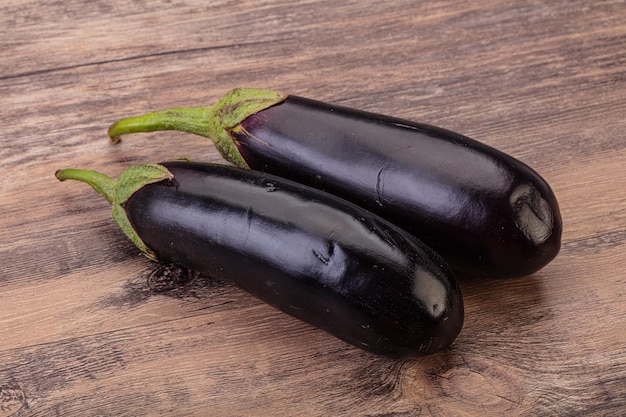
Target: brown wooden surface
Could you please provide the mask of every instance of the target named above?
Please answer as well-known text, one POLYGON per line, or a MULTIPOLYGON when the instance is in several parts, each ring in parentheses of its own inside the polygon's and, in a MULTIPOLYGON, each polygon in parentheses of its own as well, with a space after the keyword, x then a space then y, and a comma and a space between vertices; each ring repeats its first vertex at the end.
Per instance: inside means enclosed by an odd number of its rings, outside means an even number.
POLYGON ((622 1, 515 1, 483 0, 427 2, 405 1, 199 1, 64 0, 56 2, 5 0, 0 5, 0 238, 0 417, 11 416, 267 415, 518 416, 625 415, 626 403, 626 4, 622 1), (531 277, 506 281, 462 280, 467 323, 454 345, 445 352, 417 360, 397 361, 374 357, 276 311, 230 285, 204 278, 167 293, 152 292, 147 280, 158 266, 142 257, 111 223, 109 204, 83 184, 56 182, 54 170, 69 166, 95 168, 115 176, 127 165, 185 156, 219 162, 214 148, 202 138, 176 133, 139 135, 116 147, 107 142, 106 127, 117 118, 165 107, 208 104, 235 86, 263 87, 439 125, 474 137, 525 161, 548 179, 560 201, 565 228, 562 251, 554 262, 531 277))

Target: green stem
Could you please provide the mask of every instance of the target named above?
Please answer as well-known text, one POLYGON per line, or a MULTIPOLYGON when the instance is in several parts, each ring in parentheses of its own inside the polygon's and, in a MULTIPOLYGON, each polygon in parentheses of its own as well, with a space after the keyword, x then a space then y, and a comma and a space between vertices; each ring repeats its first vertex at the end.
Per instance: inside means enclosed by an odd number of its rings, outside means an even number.
POLYGON ((207 121, 211 107, 203 107, 177 108, 152 112, 139 116, 123 119, 116 122, 108 129, 108 135, 113 143, 121 142, 121 135, 133 133, 172 130, 176 130, 191 133, 200 134, 207 131, 207 121))
POLYGON ((115 197, 115 193, 117 181, 111 178, 106 175, 96 171, 69 168, 67 169, 58 170, 55 174, 56 178, 61 181, 70 180, 80 181, 88 184, 96 191, 105 197, 109 203, 113 204, 115 197))
POLYGON ((176 130, 199 135, 211 139, 219 153, 228 161, 242 168, 249 168, 230 133, 245 119, 261 111, 284 101, 287 96, 271 90, 251 89, 239 88, 231 91, 211 106, 179 108, 158 111, 117 121, 108 130, 109 136, 114 143, 121 141, 121 136, 125 134, 166 130, 176 130))
POLYGON ((132 166, 124 170, 116 181, 104 174, 95 171, 70 168, 56 171, 55 175, 60 181, 74 180, 86 183, 103 196, 112 204, 112 215, 117 225, 136 246, 149 258, 156 260, 156 255, 142 240, 134 229, 128 218, 123 205, 133 194, 146 185, 174 178, 172 174, 164 166, 155 164, 145 164, 132 166))

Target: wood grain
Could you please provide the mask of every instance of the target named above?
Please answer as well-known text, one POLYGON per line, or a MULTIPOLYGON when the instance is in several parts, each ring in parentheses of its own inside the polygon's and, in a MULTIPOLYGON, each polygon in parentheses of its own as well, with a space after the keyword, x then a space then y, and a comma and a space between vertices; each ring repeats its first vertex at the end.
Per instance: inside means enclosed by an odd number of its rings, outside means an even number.
POLYGON ((612 416, 626 413, 626 13, 625 1, 517 1, 488 0, 459 2, 370 1, 172 0, 141 2, 114 0, 50 2, 6 0, 0 5, 0 156, 2 171, 0 182, 0 417, 11 416, 263 415, 524 416, 612 416), (471 279, 461 281, 466 307, 466 325, 454 345, 445 352, 416 360, 398 361, 374 357, 276 311, 226 283, 200 277, 165 292, 154 289, 163 271, 139 254, 114 227, 106 201, 81 184, 59 184, 52 174, 67 166, 94 168, 115 175, 131 163, 152 162, 183 156, 220 162, 214 149, 205 139, 177 133, 138 135, 115 147, 106 141, 106 127, 121 116, 175 106, 208 104, 236 85, 264 87, 434 124, 455 130, 502 149, 532 166, 548 180, 559 199, 565 226, 562 251, 555 261, 529 278, 502 281, 471 279))

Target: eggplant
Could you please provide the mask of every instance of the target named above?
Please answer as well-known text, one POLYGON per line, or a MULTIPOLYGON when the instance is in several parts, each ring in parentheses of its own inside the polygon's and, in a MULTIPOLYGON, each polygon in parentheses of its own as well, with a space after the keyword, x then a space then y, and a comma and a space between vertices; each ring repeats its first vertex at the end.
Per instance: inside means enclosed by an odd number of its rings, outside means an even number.
POLYGON ((213 106, 171 109, 118 121, 109 128, 109 136, 116 143, 122 134, 160 130, 182 130, 211 138, 224 158, 240 167, 263 171, 317 188, 353 202, 407 230, 443 256, 458 275, 490 277, 519 277, 535 273, 556 257, 561 245, 562 222, 556 197, 547 183, 539 174, 517 159, 468 137, 437 127, 339 106, 267 90, 234 89, 213 106))
POLYGON ((59 180, 73 179, 88 183, 113 204, 113 217, 118 225, 143 253, 152 259, 181 265, 207 275, 232 282, 249 293, 284 312, 324 330, 353 345, 376 354, 393 357, 411 357, 429 354, 448 347, 461 331, 464 315, 462 298, 455 276, 443 259, 412 235, 358 206, 332 195, 276 176, 230 166, 182 161, 128 167, 116 180, 95 171, 72 169, 56 171, 59 180))

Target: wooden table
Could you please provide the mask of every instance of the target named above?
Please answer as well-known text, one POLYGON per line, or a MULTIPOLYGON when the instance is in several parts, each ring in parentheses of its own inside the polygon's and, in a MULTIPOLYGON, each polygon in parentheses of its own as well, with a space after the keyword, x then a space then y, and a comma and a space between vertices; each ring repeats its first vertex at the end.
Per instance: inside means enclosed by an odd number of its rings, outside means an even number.
POLYGON ((0 174, 0 416, 290 416, 475 416, 590 416, 626 414, 626 5, 623 1, 349 1, 165 1, 5 0, 0 7, 0 174), (54 170, 70 166, 97 169, 116 176, 127 165, 189 156, 197 160, 221 161, 213 147, 204 138, 176 133, 140 134, 115 147, 108 142, 105 129, 118 118, 161 108, 209 104, 235 86, 262 87, 442 126, 488 143, 530 164, 550 183, 559 199, 565 226, 561 253, 550 265, 532 276, 511 280, 463 279, 466 319, 462 334, 448 351, 407 362, 374 357, 275 310, 228 284, 204 278, 164 293, 148 285, 163 270, 139 254, 111 222, 109 204, 83 184, 56 182, 54 170))

